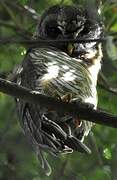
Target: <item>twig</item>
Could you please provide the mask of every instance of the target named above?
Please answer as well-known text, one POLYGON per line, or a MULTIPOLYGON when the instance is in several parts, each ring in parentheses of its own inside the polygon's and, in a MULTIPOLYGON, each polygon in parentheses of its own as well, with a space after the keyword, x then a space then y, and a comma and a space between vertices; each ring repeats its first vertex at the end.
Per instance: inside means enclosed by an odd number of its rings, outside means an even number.
POLYGON ((64 102, 60 100, 56 100, 55 98, 46 96, 41 94, 38 93, 40 92, 33 91, 31 90, 18 85, 15 83, 10 82, 0 78, 0 91, 7 94, 15 97, 20 98, 26 101, 27 102, 29 102, 40 105, 43 107, 49 108, 54 110, 58 112, 64 113, 68 113, 68 114, 76 117, 77 116, 82 119, 84 119, 87 121, 89 121, 103 125, 109 126, 112 127, 117 128, 117 116, 98 110, 95 110, 91 108, 91 107, 84 103, 79 103, 76 105, 72 103, 70 103, 64 102))
POLYGON ((66 157, 66 158, 59 169, 58 168, 57 172, 53 178, 53 180, 57 180, 62 178, 64 175, 65 171, 68 161, 68 157, 66 157))
POLYGON ((101 84, 100 81, 98 83, 99 87, 103 88, 105 90, 114 94, 115 95, 117 95, 117 88, 115 88, 111 87, 111 86, 102 72, 99 74, 99 77, 102 82, 101 84))
POLYGON ((108 85, 108 87, 100 83, 98 83, 99 87, 115 95, 117 95, 117 89, 115 88, 109 87, 108 85))
POLYGON ((31 39, 27 40, 23 40, 11 39, 6 37, 4 38, 0 38, 0 44, 4 45, 7 44, 11 43, 18 44, 27 44, 33 47, 35 46, 42 45, 47 45, 45 44, 50 45, 56 45, 58 43, 85 43, 89 42, 87 43, 94 42, 99 42, 106 41, 106 38, 92 39, 88 39, 80 38, 75 40, 73 39, 66 39, 52 40, 53 39, 47 40, 42 39, 36 40, 29 40, 31 39))
POLYGON ((26 6, 25 7, 18 3, 19 2, 15 3, 14 2, 7 0, 0 0, 1 2, 0 3, 4 2, 13 9, 14 12, 14 10, 19 12, 21 15, 25 15, 33 19, 33 21, 36 21, 36 23, 39 18, 38 14, 34 11, 36 10, 31 11, 31 9, 26 6))
POLYGON ((117 36, 117 32, 112 32, 108 33, 109 35, 110 36, 117 36))
POLYGON ((1 0, 0 4, 1 4, 9 15, 13 22, 18 26, 18 23, 15 15, 14 14, 14 13, 9 7, 6 3, 5 0, 1 0))
POLYGON ((90 131, 89 136, 89 140, 93 151, 96 155, 96 158, 98 163, 100 167, 103 167, 104 163, 103 164, 103 160, 99 151, 96 141, 95 137, 92 131, 91 133, 90 131))
POLYGON ((12 29, 14 31, 23 37, 29 39, 31 36, 32 38, 32 34, 28 31, 27 30, 22 28, 18 26, 13 25, 4 21, 0 20, 0 26, 4 26, 4 27, 12 29))

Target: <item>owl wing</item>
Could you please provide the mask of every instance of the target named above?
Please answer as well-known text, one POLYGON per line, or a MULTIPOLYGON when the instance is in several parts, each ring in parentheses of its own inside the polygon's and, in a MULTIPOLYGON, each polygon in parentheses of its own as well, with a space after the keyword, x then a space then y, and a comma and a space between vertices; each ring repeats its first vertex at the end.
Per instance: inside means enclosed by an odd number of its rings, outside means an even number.
MULTIPOLYGON (((80 99, 85 102, 85 99, 90 98, 95 98, 95 95, 92 90, 94 89, 91 79, 90 74, 86 69, 80 62, 81 61, 70 57, 66 54, 54 48, 46 48, 36 48, 29 51, 26 56, 22 64, 19 75, 17 78, 17 83, 30 89, 38 91, 39 93, 54 97, 57 92, 61 98, 67 93, 71 93, 73 99, 80 99)), ((23 100, 17 99, 17 104, 18 110, 20 117, 20 122, 24 132, 27 136, 31 142, 41 162, 41 166, 45 169, 46 174, 49 175, 51 171, 51 169, 44 155, 44 151, 47 151, 56 156, 59 152, 65 153, 72 152, 72 150, 76 150, 80 152, 90 152, 90 150, 77 138, 73 136, 68 136, 67 132, 63 130, 63 128, 59 125, 58 121, 59 116, 53 116, 51 120, 45 116, 48 110, 43 108, 39 105, 38 106, 33 104, 24 102, 23 100)), ((83 126, 81 126, 85 128, 85 131, 89 131, 92 125, 90 122, 83 122, 83 126)))

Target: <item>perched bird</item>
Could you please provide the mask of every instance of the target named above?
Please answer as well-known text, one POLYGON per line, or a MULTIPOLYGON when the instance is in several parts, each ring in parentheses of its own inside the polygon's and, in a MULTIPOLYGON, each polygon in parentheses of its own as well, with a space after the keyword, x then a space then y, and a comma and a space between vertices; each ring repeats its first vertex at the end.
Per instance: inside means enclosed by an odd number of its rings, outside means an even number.
MULTIPOLYGON (((77 103, 78 102, 82 102, 91 103, 96 110, 97 104, 97 93, 96 88, 98 73, 101 67, 102 52, 101 43, 97 42, 75 43, 71 43, 67 42, 51 45, 44 44, 38 47, 34 47, 28 50, 26 55, 22 63, 16 73, 17 76, 16 83, 39 93, 53 97, 62 101, 77 103)), ((61 153, 70 153, 74 150, 86 153, 90 153, 90 150, 83 142, 84 137, 88 135, 93 123, 89 122, 83 121, 77 117, 72 117, 65 114, 55 112, 54 110, 45 108, 40 105, 31 104, 17 98, 17 104, 21 125, 25 133, 31 142, 37 155, 40 160, 42 168, 45 170, 46 175, 50 175, 51 169, 46 159, 44 154, 46 151, 55 156, 61 153)), ((100 20, 91 18, 86 9, 78 7, 63 5, 56 5, 45 11, 41 18, 34 36, 35 39, 56 40, 65 40, 83 38, 85 39, 90 38, 94 39, 102 37, 102 24, 100 20)))

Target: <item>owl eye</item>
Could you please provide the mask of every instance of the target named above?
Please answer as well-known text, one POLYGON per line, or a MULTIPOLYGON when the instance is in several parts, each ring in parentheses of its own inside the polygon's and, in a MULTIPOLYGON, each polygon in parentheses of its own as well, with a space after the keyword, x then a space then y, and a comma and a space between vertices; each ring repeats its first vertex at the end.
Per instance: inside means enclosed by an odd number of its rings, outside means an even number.
POLYGON ((47 36, 51 38, 57 38, 60 33, 61 35, 61 32, 59 28, 57 27, 55 27, 51 26, 47 28, 47 36))

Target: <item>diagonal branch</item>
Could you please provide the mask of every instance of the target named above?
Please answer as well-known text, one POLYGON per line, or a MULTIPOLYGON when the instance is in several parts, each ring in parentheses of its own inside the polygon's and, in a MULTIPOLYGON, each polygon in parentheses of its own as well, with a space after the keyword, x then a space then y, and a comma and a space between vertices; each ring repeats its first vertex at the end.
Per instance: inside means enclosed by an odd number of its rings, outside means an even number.
MULTIPOLYGON (((12 30, 25 39, 28 39, 33 36, 32 35, 30 32, 23 28, 18 26, 13 25, 4 21, 0 20, 0 26, 4 26, 4 27, 12 29, 12 30)), ((12 41, 12 40, 11 39, 11 41, 12 41)))
POLYGON ((115 88, 108 86, 103 85, 105 84, 98 83, 99 87, 115 95, 117 95, 117 88, 115 88))
POLYGON ((18 85, 17 84, 10 81, 5 80, 0 78, 0 91, 7 94, 15 97, 20 98, 26 101, 26 102, 30 102, 35 104, 39 104, 43 107, 49 108, 62 113, 67 113, 71 115, 76 117, 77 116, 80 118, 87 120, 85 121, 90 121, 99 124, 109 126, 115 128, 117 128, 117 116, 98 110, 95 110, 91 108, 91 107, 84 103, 79 103, 76 105, 72 103, 70 103, 64 102, 60 100, 56 100, 55 98, 46 96, 41 94, 38 93, 40 92, 33 91, 31 90, 18 85))
POLYGON ((99 79, 98 83, 99 87, 100 87, 105 90, 109 92, 115 94, 113 95, 117 95, 117 88, 111 86, 102 72, 100 72, 99 75, 99 79))
POLYGON ((22 6, 20 3, 16 2, 18 3, 7 0, 0 0, 0 4, 4 4, 3 3, 10 7, 12 10, 13 11, 17 11, 22 17, 25 16, 29 17, 29 18, 33 19, 33 21, 37 22, 39 18, 39 16, 35 10, 30 8, 27 6, 22 6))

